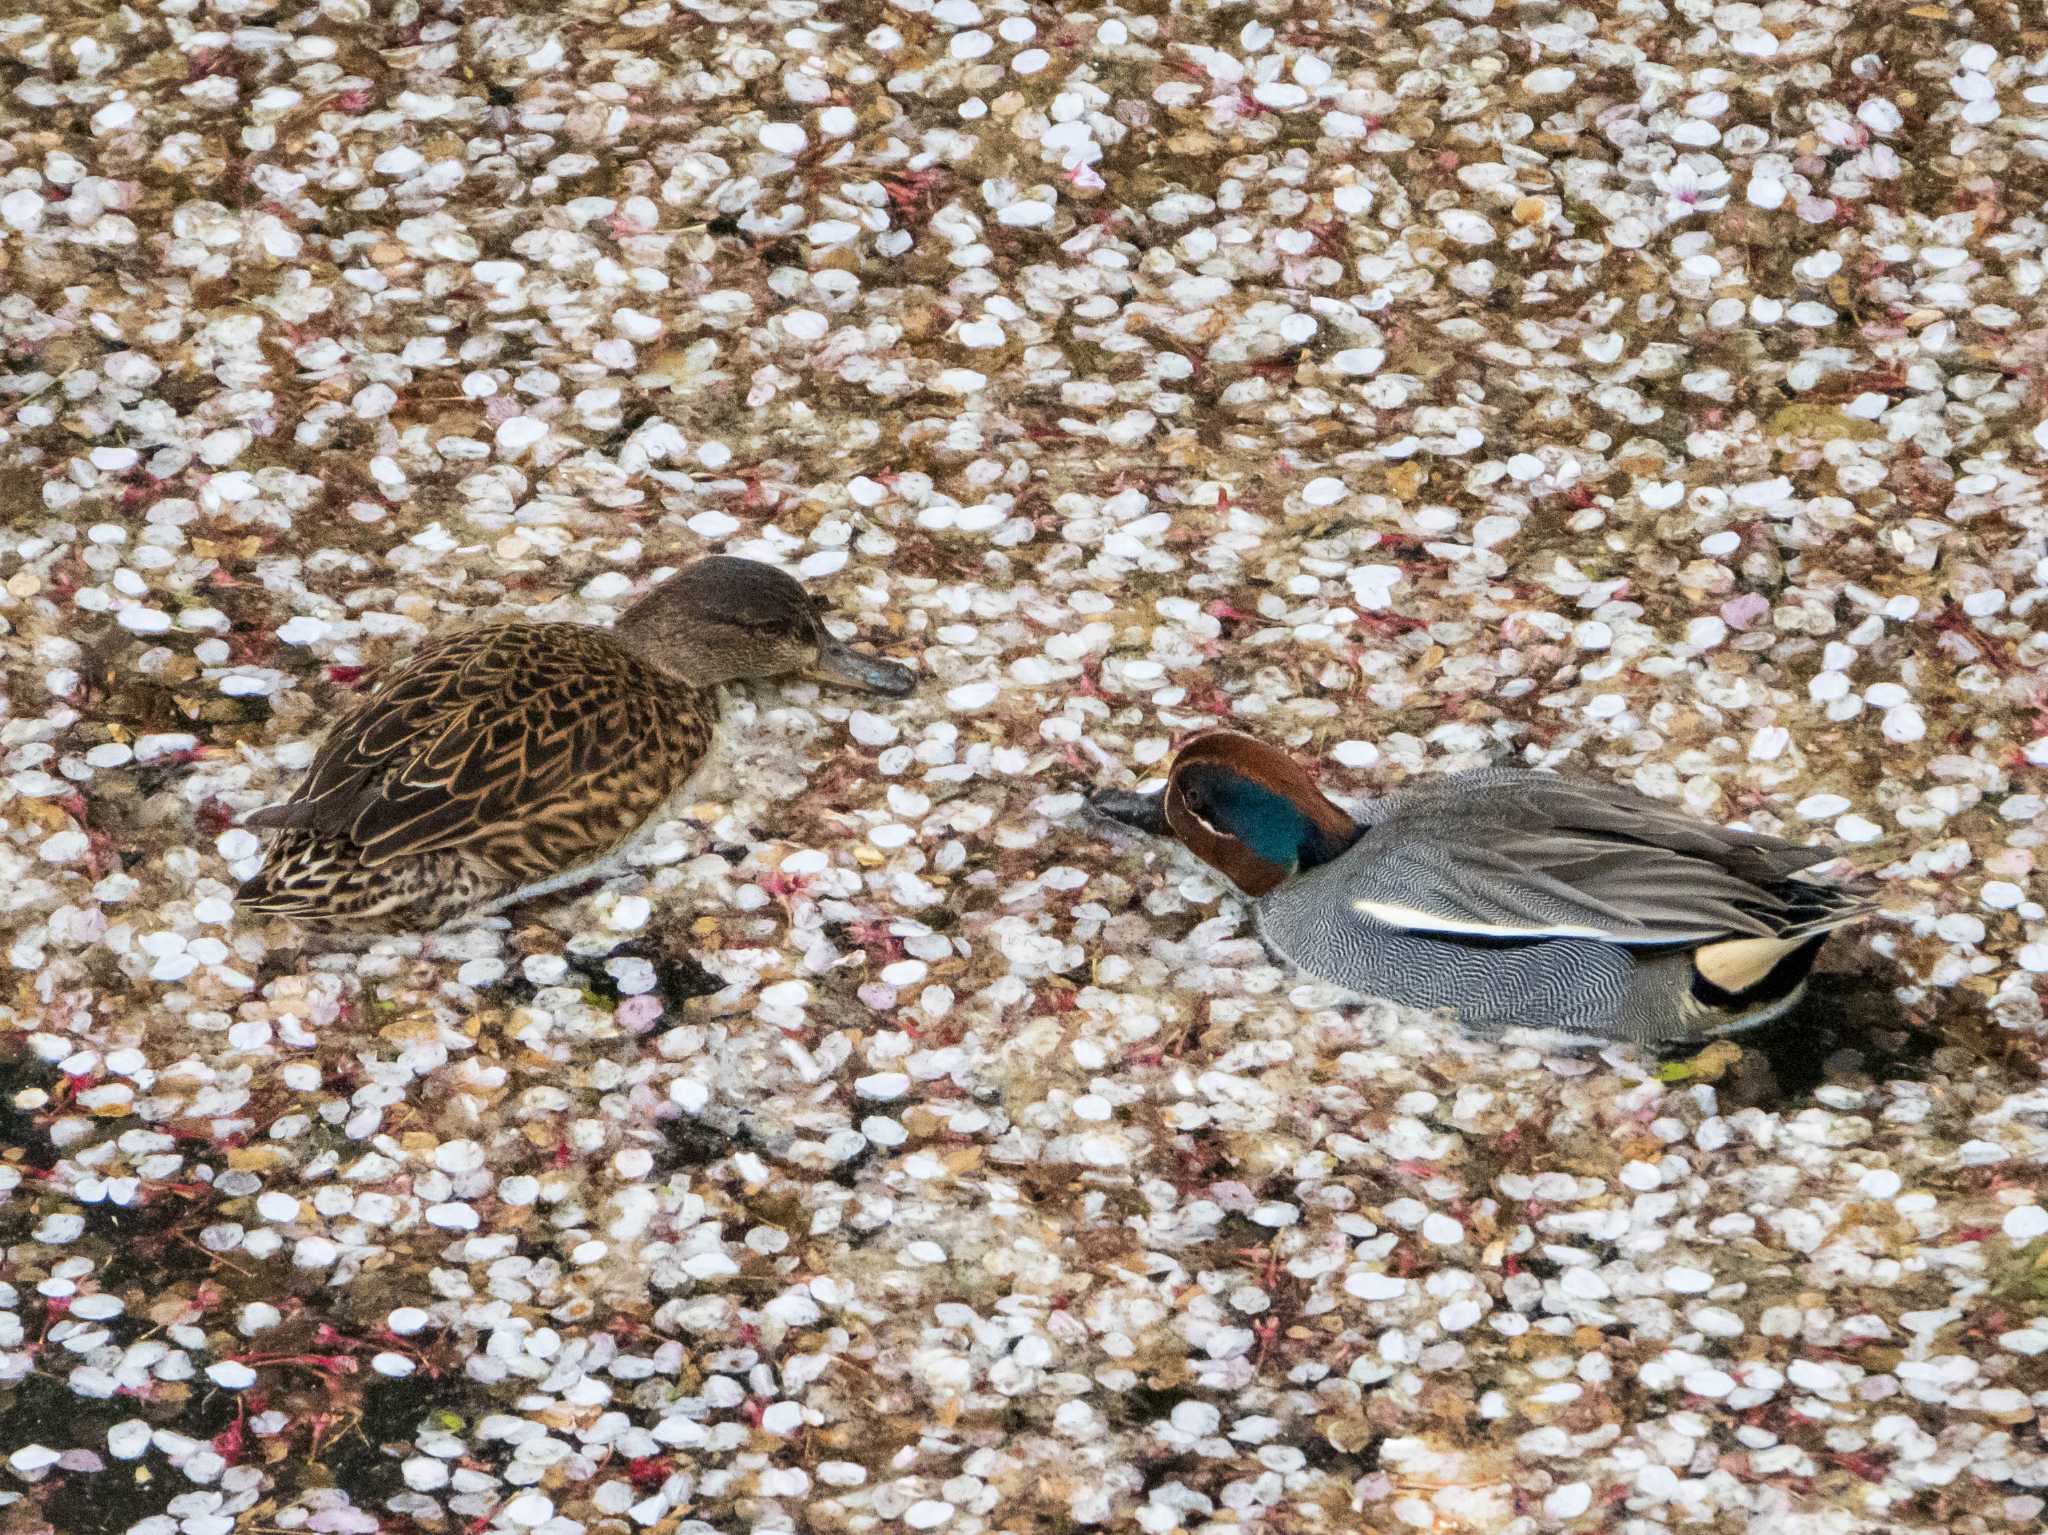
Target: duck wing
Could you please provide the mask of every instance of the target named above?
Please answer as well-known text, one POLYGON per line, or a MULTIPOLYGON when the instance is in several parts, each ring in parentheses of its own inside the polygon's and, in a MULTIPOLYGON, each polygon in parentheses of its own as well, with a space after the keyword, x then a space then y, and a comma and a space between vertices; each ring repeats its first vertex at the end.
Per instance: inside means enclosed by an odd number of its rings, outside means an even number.
POLYGON ((713 698, 708 691, 680 686, 647 667, 600 630, 569 624, 507 624, 467 630, 431 643, 332 731, 291 800, 247 817, 250 826, 303 830, 342 839, 369 865, 459 849, 517 880, 545 877, 605 851, 654 811, 701 759, 709 745, 713 698))
POLYGON ((1503 777, 1496 770, 1479 782, 1450 781, 1405 793, 1389 804, 1346 858, 1349 903, 1361 916, 1386 925, 1449 937, 1517 941, 1572 937, 1639 946, 1700 945, 1740 937, 1777 938, 1839 926, 1868 909, 1861 889, 1796 881, 1793 876, 1840 854, 1768 836, 1720 828, 1618 787, 1535 772, 1503 777))

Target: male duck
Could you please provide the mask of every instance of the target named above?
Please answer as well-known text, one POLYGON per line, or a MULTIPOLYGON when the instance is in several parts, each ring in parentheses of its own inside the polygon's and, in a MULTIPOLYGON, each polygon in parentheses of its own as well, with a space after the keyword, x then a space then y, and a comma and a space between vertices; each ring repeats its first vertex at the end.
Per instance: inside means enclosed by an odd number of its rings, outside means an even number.
POLYGON ((249 826, 280 829, 263 868, 238 893, 245 911, 293 918, 314 929, 431 929, 460 917, 477 917, 604 872, 693 775, 709 751, 718 715, 718 684, 796 674, 901 698, 916 682, 910 669, 843 645, 828 634, 811 599, 795 579, 770 565, 721 555, 695 561, 642 597, 608 630, 570 623, 502 623, 467 629, 433 641, 387 676, 371 697, 334 727, 292 799, 246 817, 249 826))
POLYGON ((1612 785, 1513 767, 1488 767, 1420 784, 1367 805, 1357 821, 1326 798, 1300 764, 1255 738, 1225 730, 1191 739, 1172 761, 1165 789, 1151 794, 1103 791, 1091 803, 1117 822, 1175 838, 1253 897, 1258 930, 1269 945, 1306 972, 1346 988, 1424 1010, 1452 1010, 1470 1032, 1491 1037, 1516 1024, 1576 1037, 1663 1046, 1748 1029, 1777 1018, 1799 1001, 1826 935, 1873 910, 1871 881, 1823 886, 1795 876, 1840 855, 1831 850, 1714 826, 1612 785))

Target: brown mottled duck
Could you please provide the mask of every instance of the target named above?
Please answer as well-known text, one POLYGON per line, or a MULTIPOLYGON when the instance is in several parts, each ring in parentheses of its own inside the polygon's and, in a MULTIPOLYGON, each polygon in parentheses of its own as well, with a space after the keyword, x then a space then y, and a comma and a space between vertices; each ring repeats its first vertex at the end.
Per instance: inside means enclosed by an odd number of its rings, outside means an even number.
POLYGON ((720 684, 797 675, 899 698, 913 690, 915 672, 832 639, 806 590, 787 573, 758 562, 720 555, 695 561, 645 594, 609 629, 570 623, 497 622, 429 641, 332 730, 292 798, 246 817, 247 826, 278 830, 263 867, 237 895, 246 912, 291 918, 315 930, 426 930, 481 916, 616 870, 626 849, 681 792, 708 755, 718 717, 720 684))

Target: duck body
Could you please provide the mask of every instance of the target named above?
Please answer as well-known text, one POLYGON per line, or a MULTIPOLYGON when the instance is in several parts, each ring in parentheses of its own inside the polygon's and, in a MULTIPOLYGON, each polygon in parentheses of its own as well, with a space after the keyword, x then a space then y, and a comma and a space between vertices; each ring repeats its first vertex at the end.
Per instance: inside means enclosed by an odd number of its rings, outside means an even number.
POLYGON ((907 669, 841 645, 827 636, 801 587, 779 569, 716 556, 692 565, 648 595, 609 630, 569 623, 499 623, 464 630, 432 641, 396 669, 330 732, 291 800, 248 816, 245 824, 278 830, 261 869, 237 895, 246 912, 291 918, 315 930, 424 930, 479 916, 606 872, 686 789, 712 747, 720 710, 718 684, 738 678, 803 673, 901 697, 915 680, 907 669))
POLYGON ((291 801, 248 818, 251 825, 279 829, 263 868, 238 897, 247 911, 291 917, 313 927, 438 928, 512 892, 612 857, 693 775, 710 748, 718 712, 716 690, 669 682, 601 630, 573 624, 501 624, 460 632, 426 646, 332 732, 291 801))
POLYGON ((1274 951, 1313 977, 1414 1008, 1452 1012, 1468 1032, 1491 1037, 1517 1025, 1571 1038, 1662 1045, 1694 1042, 1767 1024, 1799 1003, 1826 936, 1871 910, 1868 883, 1828 884, 1801 877, 1836 852, 1718 827, 1611 784, 1533 770, 1496 766, 1434 780, 1367 804, 1354 818, 1326 800, 1292 761, 1249 737, 1221 732, 1188 743, 1159 796, 1099 795, 1096 805, 1118 821, 1171 833, 1253 896, 1259 934, 1274 951))

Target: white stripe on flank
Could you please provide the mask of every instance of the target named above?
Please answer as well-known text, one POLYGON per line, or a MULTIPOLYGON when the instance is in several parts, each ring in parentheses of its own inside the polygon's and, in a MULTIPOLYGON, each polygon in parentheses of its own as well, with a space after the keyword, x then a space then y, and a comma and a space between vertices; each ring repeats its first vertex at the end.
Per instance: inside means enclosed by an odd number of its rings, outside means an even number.
POLYGON ((1544 926, 1492 925, 1444 917, 1422 910, 1366 900, 1353 902, 1354 911, 1390 926, 1411 930, 1511 939, 1583 938, 1612 943, 1626 943, 1608 930, 1567 924, 1544 926))

